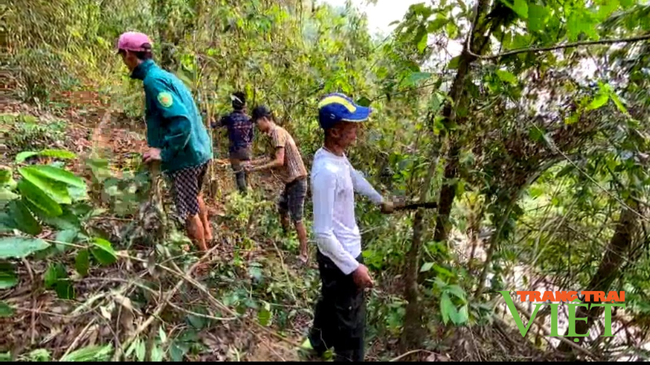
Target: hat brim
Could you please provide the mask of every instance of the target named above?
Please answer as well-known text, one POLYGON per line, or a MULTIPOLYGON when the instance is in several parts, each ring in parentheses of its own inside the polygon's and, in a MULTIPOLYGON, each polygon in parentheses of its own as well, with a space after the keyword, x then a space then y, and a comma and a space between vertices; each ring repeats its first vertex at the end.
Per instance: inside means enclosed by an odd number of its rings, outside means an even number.
POLYGON ((363 122, 367 120, 372 112, 372 110, 370 107, 356 106, 356 110, 352 113, 341 120, 343 121, 352 122, 363 122))

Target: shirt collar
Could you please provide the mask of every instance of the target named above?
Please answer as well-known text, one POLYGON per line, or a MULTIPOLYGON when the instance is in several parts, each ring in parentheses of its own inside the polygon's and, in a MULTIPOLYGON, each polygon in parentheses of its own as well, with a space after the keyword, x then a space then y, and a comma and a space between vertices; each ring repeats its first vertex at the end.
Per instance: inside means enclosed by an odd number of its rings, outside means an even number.
POLYGON ((148 59, 139 64, 133 71, 131 75, 131 78, 136 79, 143 80, 151 69, 157 66, 153 60, 152 59, 148 59))

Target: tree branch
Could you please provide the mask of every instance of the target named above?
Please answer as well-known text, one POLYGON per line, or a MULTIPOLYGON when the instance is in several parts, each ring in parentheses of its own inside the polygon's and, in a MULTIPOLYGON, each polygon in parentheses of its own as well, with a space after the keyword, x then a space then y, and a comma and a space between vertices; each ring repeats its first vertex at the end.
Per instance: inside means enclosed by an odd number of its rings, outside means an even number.
POLYGON ((629 38, 613 39, 608 39, 593 41, 571 42, 573 43, 560 44, 547 47, 517 49, 494 55, 482 55, 474 54, 468 46, 467 52, 474 57, 485 60, 489 60, 501 58, 507 56, 523 53, 534 52, 542 52, 574 47, 606 44, 623 43, 629 43, 642 41, 650 39, 650 34, 643 35, 629 38))

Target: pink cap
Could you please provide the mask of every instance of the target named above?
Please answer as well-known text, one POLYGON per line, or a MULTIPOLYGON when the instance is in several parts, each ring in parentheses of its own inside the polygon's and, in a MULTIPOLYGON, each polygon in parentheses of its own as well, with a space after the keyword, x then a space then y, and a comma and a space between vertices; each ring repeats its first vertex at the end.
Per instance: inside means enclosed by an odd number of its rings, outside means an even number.
POLYGON ((145 51, 150 50, 153 44, 147 35, 142 33, 136 32, 126 32, 120 35, 117 46, 118 50, 126 50, 136 52, 141 52, 145 51), (143 46, 148 43, 147 47, 143 46))

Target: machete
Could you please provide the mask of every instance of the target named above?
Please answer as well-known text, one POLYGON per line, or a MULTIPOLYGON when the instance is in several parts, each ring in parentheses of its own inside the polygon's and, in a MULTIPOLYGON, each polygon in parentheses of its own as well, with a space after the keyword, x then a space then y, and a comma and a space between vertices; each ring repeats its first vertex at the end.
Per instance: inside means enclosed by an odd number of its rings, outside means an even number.
POLYGON ((399 204, 394 206, 393 210, 397 211, 398 210, 412 210, 420 208, 431 209, 433 209, 437 207, 437 203, 435 202, 420 202, 418 203, 399 204))

